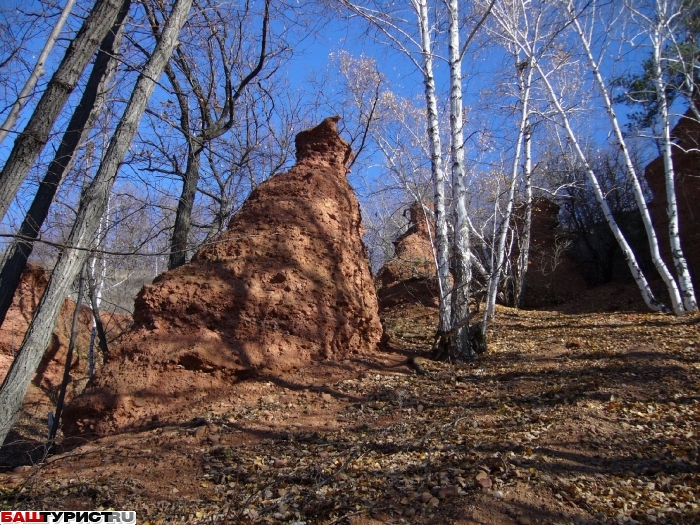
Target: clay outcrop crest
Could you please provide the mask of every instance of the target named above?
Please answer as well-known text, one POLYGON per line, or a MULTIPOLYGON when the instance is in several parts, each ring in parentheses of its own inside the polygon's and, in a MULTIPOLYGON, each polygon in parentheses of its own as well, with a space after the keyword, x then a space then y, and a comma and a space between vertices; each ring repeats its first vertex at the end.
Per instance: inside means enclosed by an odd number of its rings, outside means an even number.
POLYGON ((409 228, 394 241, 395 251, 394 256, 378 273, 377 280, 380 287, 378 294, 381 308, 390 308, 399 304, 419 302, 426 306, 438 306, 438 289, 433 252, 428 220, 429 212, 425 211, 421 202, 414 202, 404 213, 409 212, 409 228))
POLYGON ((362 228, 359 205, 346 179, 346 166, 351 156, 350 146, 337 134, 335 116, 297 136, 297 163, 289 172, 272 177, 256 189, 230 223, 228 230, 210 245, 199 251, 189 264, 166 273, 141 291, 135 303, 135 330, 127 335, 125 342, 84 394, 68 409, 67 430, 73 432, 89 429, 98 433, 125 426, 139 426, 152 419, 162 419, 183 410, 194 402, 226 398, 226 389, 239 376, 264 368, 268 373, 313 365, 314 360, 338 359, 375 350, 382 334, 375 291, 361 237, 362 228))

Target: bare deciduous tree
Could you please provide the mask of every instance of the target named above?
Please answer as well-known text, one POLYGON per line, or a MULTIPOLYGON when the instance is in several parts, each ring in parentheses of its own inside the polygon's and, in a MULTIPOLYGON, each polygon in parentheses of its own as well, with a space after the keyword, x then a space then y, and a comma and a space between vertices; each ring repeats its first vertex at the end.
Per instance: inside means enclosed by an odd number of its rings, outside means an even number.
POLYGON ((155 48, 139 76, 128 104, 105 153, 96 175, 82 195, 75 222, 68 239, 67 246, 60 256, 19 350, 0 388, 0 442, 4 441, 18 414, 30 380, 34 374, 48 343, 56 319, 69 287, 87 258, 89 245, 95 237, 120 165, 132 141, 143 112, 159 78, 178 43, 178 35, 188 16, 192 0, 176 0, 155 48))

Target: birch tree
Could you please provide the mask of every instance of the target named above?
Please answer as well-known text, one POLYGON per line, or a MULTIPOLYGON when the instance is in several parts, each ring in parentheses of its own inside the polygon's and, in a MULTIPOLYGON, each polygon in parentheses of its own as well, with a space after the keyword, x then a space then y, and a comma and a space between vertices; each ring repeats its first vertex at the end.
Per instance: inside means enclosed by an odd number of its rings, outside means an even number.
POLYGON ((453 206, 453 260, 452 265, 453 285, 451 301, 451 327, 457 330, 449 341, 450 357, 460 360, 470 357, 469 338, 469 325, 456 328, 462 321, 468 318, 471 277, 471 256, 466 199, 466 176, 464 166, 464 148, 462 86, 462 50, 460 46, 460 23, 459 0, 447 0, 449 27, 448 59, 450 71, 450 117, 453 206))
POLYGON ((114 183, 119 167, 134 136, 139 122, 157 82, 178 42, 178 35, 188 16, 192 0, 176 0, 157 44, 139 76, 129 101, 106 151, 95 176, 82 194, 75 222, 68 239, 66 247, 59 257, 46 289, 30 323, 21 346, 0 388, 0 442, 4 441, 20 410, 30 380, 36 371, 48 343, 57 316, 70 286, 87 258, 89 245, 94 238, 105 210, 110 191, 114 183))
MULTIPOLYGON (((521 155, 524 143, 527 150, 525 167, 526 191, 527 192, 525 226, 525 241, 520 248, 529 251, 530 226, 531 220, 532 194, 530 182, 530 141, 531 135, 530 124, 530 94, 533 76, 533 70, 528 60, 518 60, 520 53, 514 52, 520 107, 520 116, 510 179, 506 208, 501 224, 492 267, 488 288, 484 318, 484 323, 487 324, 494 318, 496 299, 502 276, 506 253, 508 232, 511 227, 511 219, 516 196, 516 190, 521 168, 521 155)), ((527 253, 522 258, 522 269, 526 269, 527 253)), ((537 42, 537 30, 532 38, 537 42)), ((524 280, 524 271, 518 272, 524 280)))
POLYGON ((346 2, 348 9, 368 22, 418 69, 422 78, 426 107, 427 130, 433 190, 433 211, 435 219, 435 255, 439 294, 439 310, 438 335, 450 332, 452 319, 451 312, 450 283, 449 241, 447 227, 446 200, 445 193, 446 179, 443 163, 443 157, 438 108, 438 98, 434 70, 433 36, 435 29, 434 23, 431 19, 427 0, 409 0, 410 13, 406 15, 414 18, 415 26, 402 14, 395 13, 389 6, 380 5, 368 7, 346 2))
MULTIPOLYGON (((553 86, 554 79, 563 62, 555 56, 552 68, 545 70, 545 56, 543 52, 546 48, 538 50, 534 46, 530 38, 520 30, 518 26, 511 23, 509 6, 504 2, 494 9, 494 16, 506 37, 520 50, 538 74, 541 82, 549 97, 551 104, 559 119, 559 124, 563 129, 572 145, 583 166, 597 201, 610 228, 624 255, 631 273, 640 291, 645 302, 650 309, 661 312, 667 308, 656 299, 630 245, 618 225, 612 213, 596 175, 584 152, 579 139, 571 123, 568 112, 565 108, 561 93, 553 86)), ((518 11, 523 16, 531 16, 535 11, 526 0, 521 0, 521 7, 518 11)), ((676 313, 683 313, 678 308, 678 303, 673 303, 676 313)), ((566 25, 560 23, 558 27, 562 28, 566 25)), ((545 4, 542 9, 550 9, 545 4)))
POLYGON ((525 199, 524 206, 523 230, 519 238, 519 248, 514 286, 514 291, 513 304, 516 308, 520 306, 522 300, 525 282, 529 264, 530 248, 532 232, 532 210, 533 206, 532 175, 532 139, 533 123, 531 118, 528 114, 525 124, 525 128, 523 137, 524 147, 524 156, 523 175, 525 199))

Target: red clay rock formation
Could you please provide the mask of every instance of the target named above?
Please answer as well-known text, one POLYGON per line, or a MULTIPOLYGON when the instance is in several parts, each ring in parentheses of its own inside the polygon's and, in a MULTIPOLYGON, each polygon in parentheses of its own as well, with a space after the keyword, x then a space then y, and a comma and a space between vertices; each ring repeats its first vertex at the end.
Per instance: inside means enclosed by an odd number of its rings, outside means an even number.
MULTIPOLYGON (((562 242, 557 234, 558 223, 559 205, 545 198, 540 198, 533 202, 530 255, 523 296, 523 307, 539 307, 562 303, 575 297, 582 292, 588 289, 581 270, 566 251, 566 246, 562 242)), ((518 256, 517 251, 512 256, 514 260, 518 256)))
POLYGON ((352 155, 349 145, 337 134, 337 117, 329 118, 318 126, 300 133, 296 139, 297 163, 288 173, 277 175, 260 185, 230 222, 227 232, 198 252, 190 263, 160 276, 137 296, 135 308, 135 328, 82 396, 67 409, 66 426, 69 434, 87 429, 101 433, 185 413, 193 401, 220 399, 236 377, 264 369, 268 373, 312 366, 315 360, 338 359, 374 351, 382 335, 375 290, 361 237, 362 229, 359 205, 346 178, 346 167, 352 155))
MULTIPOLYGON (((690 271, 696 293, 700 287, 700 125, 690 109, 673 130, 673 135, 679 147, 673 148, 672 160, 676 177, 675 181, 678 209, 681 243, 690 271)), ((668 217, 663 158, 659 157, 648 165, 645 172, 645 177, 653 194, 653 198, 649 204, 650 211, 659 240, 663 259, 673 272, 673 264, 668 233, 668 217)))
MULTIPOLYGON (((0 383, 4 377, 11 364, 15 354, 21 344, 34 312, 48 283, 49 274, 44 270, 30 263, 24 272, 10 308, 0 330, 0 383)), ((31 389, 29 395, 33 402, 45 402, 49 405, 54 405, 49 400, 57 391, 61 383, 75 305, 72 300, 66 299, 58 318, 48 347, 32 382, 38 390, 31 389)), ((79 315, 78 333, 72 366, 72 375, 75 381, 68 391, 69 397, 85 386, 87 374, 87 351, 89 346, 92 323, 92 314, 89 308, 83 306, 79 315)), ((110 338, 123 331, 130 321, 129 316, 114 316, 102 312, 103 319, 110 338)))
POLYGON ((399 304, 419 302, 426 306, 438 306, 438 292, 434 258, 432 250, 431 238, 425 211, 420 202, 414 202, 408 210, 410 215, 410 225, 406 232, 400 236, 394 241, 395 255, 380 271, 377 276, 377 281, 380 285, 378 295, 381 308, 390 308, 399 304))

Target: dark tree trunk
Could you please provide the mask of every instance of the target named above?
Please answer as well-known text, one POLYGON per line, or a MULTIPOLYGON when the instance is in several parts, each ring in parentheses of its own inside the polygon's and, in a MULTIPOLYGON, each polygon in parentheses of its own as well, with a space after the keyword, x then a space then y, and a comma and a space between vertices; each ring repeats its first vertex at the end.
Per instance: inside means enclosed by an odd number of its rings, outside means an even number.
POLYGON ((56 405, 56 411, 53 420, 53 424, 49 431, 47 449, 51 448, 60 424, 60 419, 64 404, 67 387, 70 380, 70 372, 75 342, 77 334, 79 315, 82 301, 84 280, 85 265, 83 265, 80 274, 76 304, 72 319, 71 332, 62 381, 56 405))
POLYGON ((188 158, 186 172, 184 176, 182 191, 178 204, 173 233, 171 241, 171 251, 169 259, 168 269, 171 270, 185 264, 188 245, 188 240, 191 229, 191 219, 193 207, 200 175, 201 148, 197 147, 196 151, 190 148, 188 158))
POLYGON ((106 151, 96 175, 81 197, 76 219, 66 244, 67 248, 60 255, 50 279, 20 348, 0 388, 0 442, 4 441, 19 413, 29 382, 35 373, 49 341, 57 317, 70 285, 88 256, 87 248, 94 238, 105 210, 108 198, 119 168, 133 139, 147 103, 164 68, 178 42, 178 35, 188 15, 193 0, 177 0, 156 48, 139 76, 126 108, 106 151))
POLYGON ((71 164, 78 146, 89 129, 105 97, 105 92, 115 65, 120 46, 123 23, 129 11, 131 0, 122 0, 122 6, 113 27, 102 42, 82 97, 69 123, 60 145, 38 189, 31 206, 18 232, 18 238, 9 248, 5 254, 0 272, 0 327, 4 321, 28 259, 32 252, 34 243, 48 214, 49 209, 57 191, 71 164))
POLYGON ((23 131, 18 137, 0 175, 0 220, 4 217, 32 165, 48 141, 51 129, 87 65, 102 41, 113 26, 125 0, 98 0, 76 36, 69 46, 61 63, 48 84, 31 117, 23 131))

